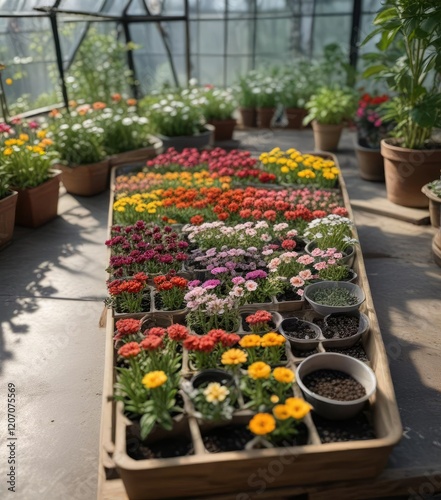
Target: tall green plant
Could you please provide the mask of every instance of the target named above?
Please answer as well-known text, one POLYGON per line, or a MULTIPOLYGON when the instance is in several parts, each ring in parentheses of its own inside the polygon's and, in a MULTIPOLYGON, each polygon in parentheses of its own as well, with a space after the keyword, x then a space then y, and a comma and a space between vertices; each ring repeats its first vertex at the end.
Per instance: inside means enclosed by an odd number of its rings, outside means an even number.
POLYGON ((391 90, 398 94, 386 106, 385 120, 394 121, 397 125, 391 135, 399 139, 401 146, 413 149, 423 149, 427 140, 431 137, 433 127, 441 127, 441 103, 440 84, 441 62, 441 2, 437 0, 385 0, 374 21, 375 29, 365 38, 363 45, 374 37, 381 36, 377 44, 380 54, 369 54, 369 58, 372 63, 364 72, 365 77, 374 76, 378 79, 385 79, 391 90), (380 52, 386 52, 393 42, 400 37, 403 41, 405 53, 391 66, 384 64, 384 58, 380 52))
POLYGON ((112 94, 127 91, 131 76, 131 71, 127 68, 126 55, 128 47, 117 39, 116 33, 102 34, 92 27, 78 49, 75 60, 68 73, 67 80, 69 96, 75 99, 84 99, 88 101, 99 101, 110 102, 112 94))

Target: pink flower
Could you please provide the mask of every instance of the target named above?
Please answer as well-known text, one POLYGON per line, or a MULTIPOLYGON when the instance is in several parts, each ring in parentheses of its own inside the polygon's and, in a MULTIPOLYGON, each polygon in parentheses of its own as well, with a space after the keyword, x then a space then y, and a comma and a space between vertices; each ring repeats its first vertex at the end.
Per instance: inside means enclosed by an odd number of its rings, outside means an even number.
POLYGON ((339 252, 337 252, 334 254, 334 258, 337 259, 341 259, 343 256, 343 254, 339 252))
POLYGON ((244 283, 245 281, 245 279, 243 277, 239 276, 232 278, 232 281, 234 285, 240 285, 244 283))
POLYGON ((304 291, 303 289, 299 289, 298 288, 297 293, 299 296, 303 296, 304 295, 304 291))
POLYGON ((328 267, 326 262, 322 261, 317 263, 313 266, 315 270, 319 271, 327 268, 328 267))
POLYGON ((247 290, 247 291, 251 292, 256 290, 258 286, 256 282, 251 280, 249 280, 245 282, 245 287, 247 290))
POLYGON ((312 276, 312 274, 310 270, 308 269, 309 270, 304 270, 299 272, 299 277, 304 280, 310 280, 312 276))
POLYGON ((300 256, 297 260, 298 263, 306 265, 312 264, 314 262, 314 258, 312 256, 306 255, 300 256))
POLYGON ((297 288, 303 286, 304 284, 304 280, 299 276, 295 276, 290 279, 290 282, 292 286, 297 288))
POLYGON ((311 253, 312 256, 316 257, 323 256, 324 252, 324 251, 318 248, 314 248, 314 249, 311 253))
POLYGON ((378 119, 374 122, 374 126, 376 127, 380 127, 382 125, 382 121, 380 118, 378 119))

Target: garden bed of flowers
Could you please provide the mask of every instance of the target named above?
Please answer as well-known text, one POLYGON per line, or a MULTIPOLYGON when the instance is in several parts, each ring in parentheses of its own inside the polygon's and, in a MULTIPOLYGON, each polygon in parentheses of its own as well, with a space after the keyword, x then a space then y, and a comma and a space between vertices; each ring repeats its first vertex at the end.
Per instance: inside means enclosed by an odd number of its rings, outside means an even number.
MULTIPOLYGON (((242 479, 244 489, 247 477, 236 478, 232 486, 206 483, 195 486, 191 473, 178 467, 183 464, 192 465, 212 475, 219 460, 231 472, 237 460, 249 460, 249 471, 286 449, 295 456, 302 455, 301 475, 294 477, 284 470, 277 476, 276 486, 315 482, 310 455, 325 461, 329 469, 319 480, 373 475, 382 469, 392 446, 387 401, 367 404, 355 417, 335 422, 313 408, 296 382, 296 369, 302 361, 317 353, 341 353, 375 368, 382 361, 383 349, 374 312, 366 304, 351 313, 339 314, 339 306, 351 306, 357 301, 346 288, 319 291, 313 298, 336 311, 326 316, 313 310, 305 291, 311 283, 346 283, 369 292, 344 186, 334 157, 325 153, 318 156, 277 148, 254 159, 248 151, 225 151, 217 148, 210 151, 184 150, 181 154, 172 149, 148 162, 145 168, 134 171, 114 172, 114 188, 111 206, 113 223, 109 229, 108 295, 111 371, 107 386, 118 406, 107 404, 116 414, 115 462, 130 498, 146 498, 145 488, 151 476, 145 471, 161 471, 184 481, 191 495, 234 491, 242 479), (349 474, 341 464, 351 450, 373 450, 371 467, 366 469, 354 453, 355 469, 349 474), (320 454, 331 446, 334 454, 332 459, 320 454)), ((392 391, 390 378, 382 372, 378 385, 384 384, 386 393, 392 391)), ((154 488, 150 498, 167 498, 167 488, 160 493, 154 488)), ((340 380, 337 372, 333 385, 340 380)))

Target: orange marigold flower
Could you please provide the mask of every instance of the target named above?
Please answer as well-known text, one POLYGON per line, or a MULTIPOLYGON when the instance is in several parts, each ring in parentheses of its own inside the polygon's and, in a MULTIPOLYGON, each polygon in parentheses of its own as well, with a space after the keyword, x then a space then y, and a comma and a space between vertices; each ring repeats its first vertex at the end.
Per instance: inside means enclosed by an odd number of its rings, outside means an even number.
POLYGON ((130 106, 136 106, 137 102, 137 100, 133 98, 130 98, 126 100, 127 105, 130 106))
POLYGON ((276 427, 276 422, 273 416, 267 413, 258 413, 250 420, 249 424, 249 428, 252 433, 258 435, 265 435, 270 433, 274 431, 276 427))
POLYGON ((104 102, 96 101, 98 102, 94 102, 92 106, 94 110, 101 110, 106 108, 106 104, 104 102))

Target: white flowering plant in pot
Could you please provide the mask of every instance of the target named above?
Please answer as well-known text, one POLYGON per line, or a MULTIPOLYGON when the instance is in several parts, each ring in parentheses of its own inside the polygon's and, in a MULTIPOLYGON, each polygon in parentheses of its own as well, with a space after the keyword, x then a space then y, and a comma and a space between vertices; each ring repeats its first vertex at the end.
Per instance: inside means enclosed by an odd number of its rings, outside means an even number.
POLYGON ((304 238, 315 244, 318 249, 323 250, 333 248, 340 252, 344 252, 354 245, 359 242, 353 236, 352 230, 353 226, 353 222, 349 218, 340 216, 335 214, 331 214, 326 217, 315 219, 309 223, 303 234, 304 238))

